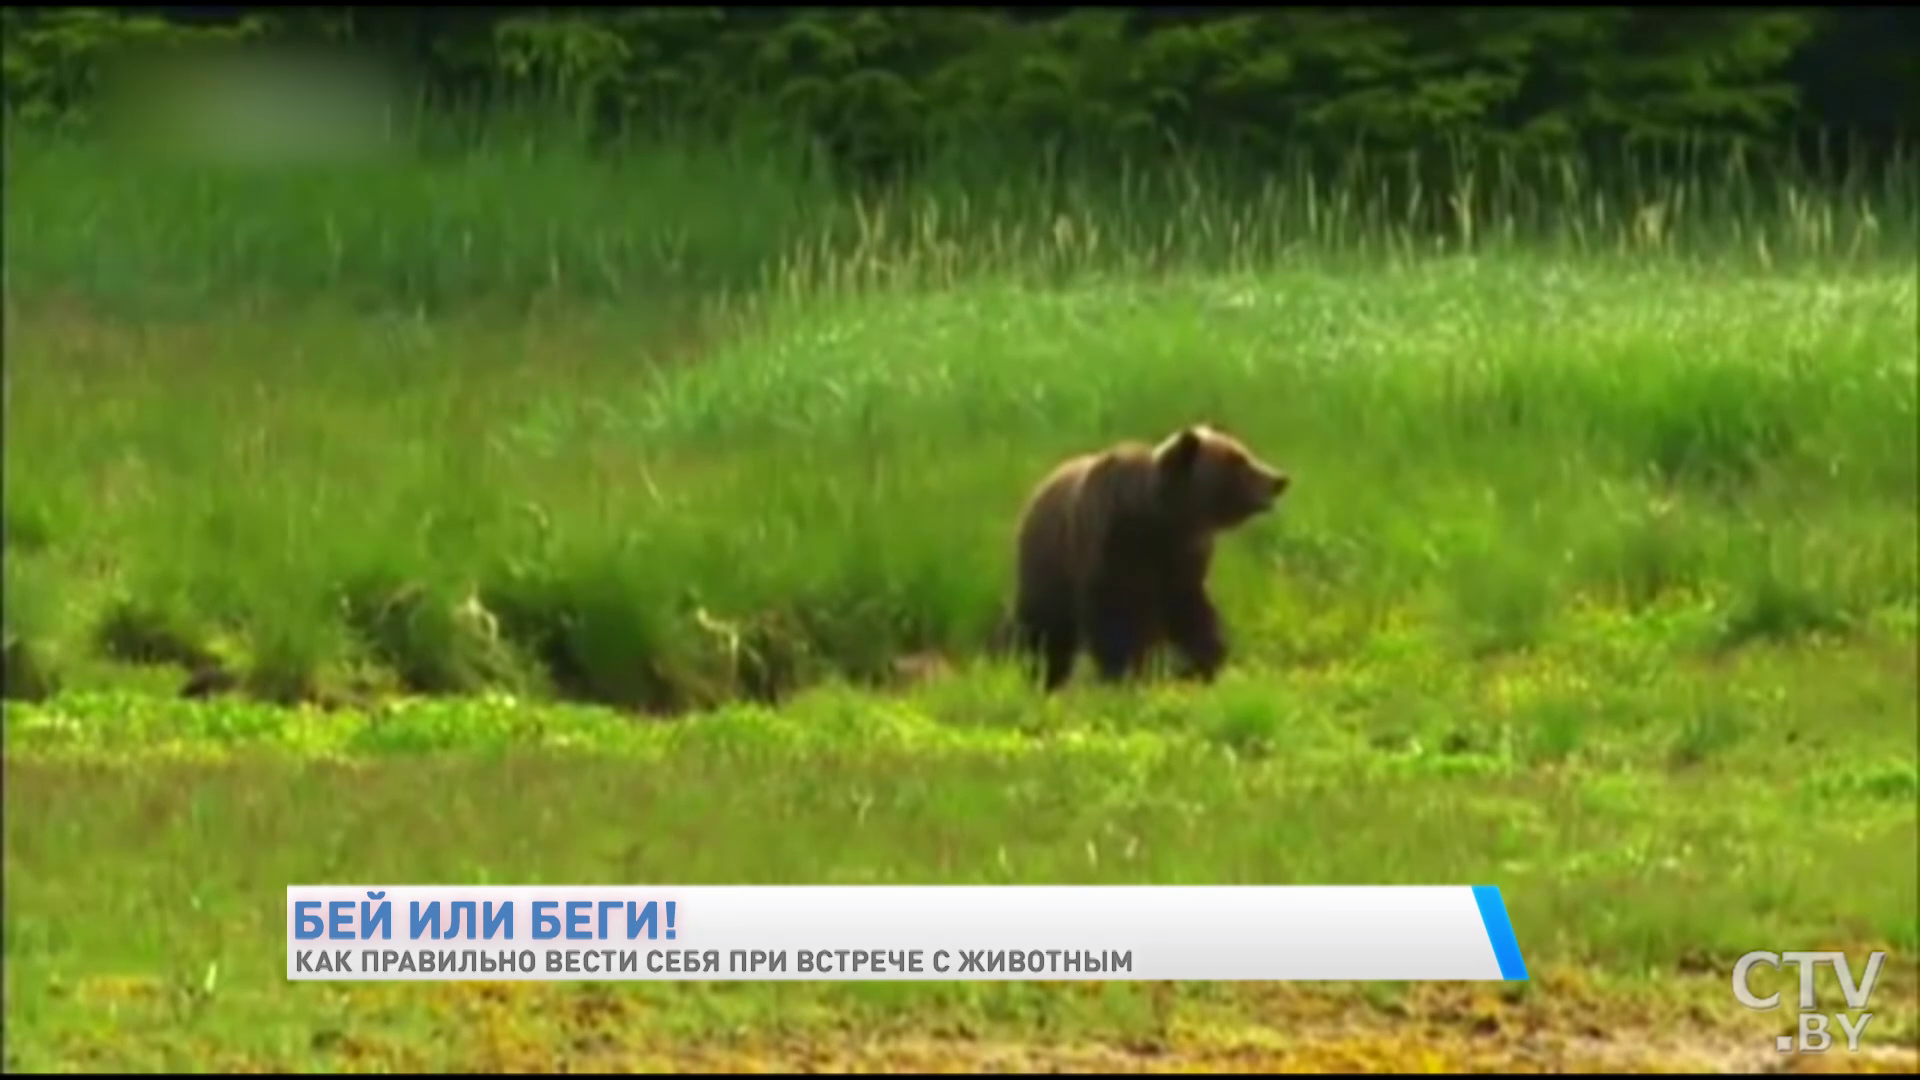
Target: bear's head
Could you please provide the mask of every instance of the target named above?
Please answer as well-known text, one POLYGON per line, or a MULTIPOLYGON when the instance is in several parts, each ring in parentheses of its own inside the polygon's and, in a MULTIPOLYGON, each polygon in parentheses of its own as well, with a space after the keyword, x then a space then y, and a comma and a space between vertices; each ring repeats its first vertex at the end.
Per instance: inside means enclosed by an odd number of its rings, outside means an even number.
POLYGON ((1224 530, 1271 510, 1290 484, 1290 477, 1263 462, 1238 440, 1208 424, 1196 424, 1169 436, 1155 448, 1153 457, 1164 507, 1185 523, 1202 530, 1224 530))

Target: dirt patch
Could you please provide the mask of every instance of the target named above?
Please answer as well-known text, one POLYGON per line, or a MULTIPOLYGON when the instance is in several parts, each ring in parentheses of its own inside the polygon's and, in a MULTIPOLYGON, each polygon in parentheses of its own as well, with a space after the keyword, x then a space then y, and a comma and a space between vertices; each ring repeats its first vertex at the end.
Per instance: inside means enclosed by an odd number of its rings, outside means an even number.
MULTIPOLYGON (((354 1071, 426 1068, 432 1071, 917 1072, 1472 1072, 1903 1073, 1920 1069, 1910 1016, 1887 1009, 1856 1053, 1782 1054, 1774 1049, 1780 1018, 1723 1006, 1716 979, 1682 978, 1668 984, 1598 991, 1578 979, 1549 976, 1524 989, 1501 984, 1425 984, 1402 988, 1276 984, 1197 988, 1187 1001, 1150 987, 1151 1016, 1078 1030, 1041 1023, 1043 1030, 1023 1030, 942 1009, 861 1016, 827 1007, 779 1009, 774 1016, 691 1029, 672 1023, 673 1011, 617 985, 465 984, 359 987, 342 992, 343 1016, 373 1017, 432 997, 429 1025, 398 1030, 330 1030, 317 1035, 299 1061, 238 1060, 231 1049, 201 1059, 226 1071, 324 1067, 354 1071)), ((1055 991, 1069 999, 1082 987, 1066 985, 1055 991)))
MULTIPOLYGON (((995 1072, 1469 1072, 1746 1073, 1767 1072, 1910 1073, 1920 1068, 1920 1058, 1912 1048, 1863 1046, 1858 1053, 1795 1055, 1774 1053, 1766 1036, 1737 1041, 1726 1037, 1661 1037, 1638 1031, 1602 1038, 1554 1033, 1522 1033, 1512 1038, 1470 1030, 1443 1031, 1413 1026, 1398 1030, 1272 1029, 1227 1035, 1138 1041, 1033 1038, 1028 1040, 869 1036, 850 1031, 772 1039, 655 1041, 633 1030, 583 1029, 551 1042, 495 1031, 474 1036, 454 1064, 471 1071, 880 1072, 990 1073, 995 1072)), ((358 1038, 351 1046, 354 1068, 394 1068, 419 1059, 409 1048, 358 1038)))

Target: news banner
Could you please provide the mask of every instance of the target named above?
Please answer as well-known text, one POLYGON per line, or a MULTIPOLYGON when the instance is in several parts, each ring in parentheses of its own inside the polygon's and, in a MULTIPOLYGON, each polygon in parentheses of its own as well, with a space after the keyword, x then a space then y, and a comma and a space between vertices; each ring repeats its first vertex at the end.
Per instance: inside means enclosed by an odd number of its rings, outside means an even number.
POLYGON ((473 887, 289 886, 287 967, 289 980, 1226 980, 1526 980, 1527 972, 1497 886, 743 886, 473 887))

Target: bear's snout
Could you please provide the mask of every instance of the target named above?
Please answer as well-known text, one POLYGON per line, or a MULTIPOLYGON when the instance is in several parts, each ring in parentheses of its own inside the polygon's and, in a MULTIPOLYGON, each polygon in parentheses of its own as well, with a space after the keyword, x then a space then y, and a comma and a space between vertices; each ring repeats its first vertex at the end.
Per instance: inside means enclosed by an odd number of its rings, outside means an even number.
POLYGON ((1254 486, 1256 506, 1261 510, 1270 510, 1290 486, 1290 478, 1287 474, 1268 469, 1261 469, 1254 486))

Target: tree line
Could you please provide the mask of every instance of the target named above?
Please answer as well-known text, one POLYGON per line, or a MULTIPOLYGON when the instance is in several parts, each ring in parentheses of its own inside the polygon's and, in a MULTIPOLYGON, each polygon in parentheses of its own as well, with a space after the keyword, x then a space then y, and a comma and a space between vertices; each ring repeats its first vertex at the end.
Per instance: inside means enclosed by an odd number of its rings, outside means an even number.
POLYGON ((84 124, 104 70, 126 53, 212 45, 325 45, 377 56, 404 74, 427 107, 487 107, 535 100, 566 111, 598 134, 650 126, 762 124, 805 135, 852 169, 887 169, 939 145, 987 138, 1024 147, 1065 145, 1152 156, 1173 147, 1248 155, 1477 144, 1524 150, 1687 140, 1747 144, 1771 152, 1797 151, 1816 130, 1862 149, 1888 149, 1909 132, 1920 83, 1909 57, 1920 21, 1904 8, 803 8, 6 8, 3 88, 13 119, 84 124))

